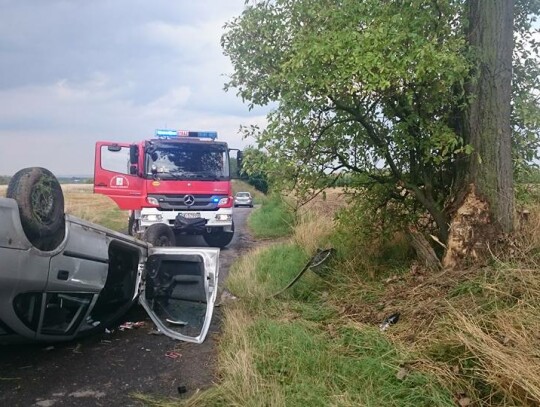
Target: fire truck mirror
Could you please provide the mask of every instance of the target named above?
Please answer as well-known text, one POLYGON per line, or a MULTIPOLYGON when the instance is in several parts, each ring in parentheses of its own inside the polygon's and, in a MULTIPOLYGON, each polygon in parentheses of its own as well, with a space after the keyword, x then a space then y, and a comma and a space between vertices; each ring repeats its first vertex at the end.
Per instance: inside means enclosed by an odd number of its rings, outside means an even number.
POLYGON ((112 144, 107 147, 108 151, 112 152, 116 152, 121 151, 121 147, 117 144, 112 144))
POLYGON ((136 144, 132 144, 134 145, 130 145, 130 164, 135 165, 139 164, 138 163, 139 152, 138 147, 136 144))
POLYGON ((238 171, 240 174, 242 170, 243 158, 243 151, 239 150, 237 153, 237 165, 238 171))
POLYGON ((137 173, 137 165, 132 165, 134 164, 130 165, 129 170, 129 171, 131 175, 136 175, 137 173))

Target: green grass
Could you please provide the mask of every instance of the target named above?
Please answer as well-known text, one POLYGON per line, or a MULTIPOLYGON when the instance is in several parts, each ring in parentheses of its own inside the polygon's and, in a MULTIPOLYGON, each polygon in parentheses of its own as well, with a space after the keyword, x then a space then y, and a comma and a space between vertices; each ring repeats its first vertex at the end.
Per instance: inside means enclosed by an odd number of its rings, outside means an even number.
MULTIPOLYGON (((414 363, 420 356, 393 339, 389 332, 381 332, 376 325, 361 323, 354 319, 354 311, 347 311, 349 306, 376 306, 386 285, 379 279, 389 271, 379 273, 376 278, 364 278, 363 273, 351 268, 331 271, 323 278, 308 269, 293 287, 276 296, 305 266, 311 254, 307 248, 298 244, 306 239, 292 239, 286 243, 273 244, 242 256, 232 267, 226 283, 228 289, 240 299, 224 307, 223 333, 219 343, 218 383, 208 390, 200 392, 185 400, 168 402, 144 398, 145 403, 167 406, 177 405, 192 406, 299 406, 455 406, 454 394, 425 368, 414 363), (349 287, 341 301, 334 301, 338 286, 349 287)), ((292 234, 295 219, 284 202, 275 197, 269 197, 261 208, 253 212, 248 222, 253 233, 259 237, 280 237, 292 234)), ((467 294, 477 288, 463 286, 455 292, 456 296, 467 294)), ((385 252, 384 256, 391 258, 402 258, 401 246, 397 253, 385 252)), ((433 349, 433 353, 442 352, 444 357, 446 349, 433 349)), ((310 228, 322 227, 322 224, 310 224, 310 228)), ((322 238, 316 241, 314 247, 321 244, 322 238)), ((373 254, 369 252, 356 254, 362 256, 373 254)), ((358 238, 358 234, 351 234, 350 238, 358 238)))
POLYGON ((396 377, 400 363, 405 355, 400 352, 377 331, 369 329, 342 328, 339 338, 332 338, 320 328, 314 328, 300 320, 286 323, 278 322, 272 319, 260 319, 250 330, 250 337, 255 349, 257 369, 263 379, 278 384, 288 406, 326 406, 330 405, 395 406, 453 406, 452 396, 437 386, 427 376, 412 372, 401 380, 396 377))
POLYGON ((294 286, 278 297, 269 297, 286 285, 306 264, 308 256, 300 245, 283 243, 271 246, 259 252, 249 271, 241 273, 242 264, 232 269, 228 282, 229 289, 242 298, 236 306, 249 315, 252 323, 244 325, 240 333, 236 328, 223 338, 221 350, 222 354, 221 372, 222 382, 203 394, 187 402, 187 405, 214 406, 335 406, 454 406, 451 394, 438 385, 436 379, 413 370, 400 380, 396 375, 404 362, 411 359, 411 355, 396 347, 377 329, 364 326, 350 326, 340 318, 337 310, 324 301, 322 292, 331 288, 325 280, 308 270, 294 286), (252 365, 249 370, 253 381, 252 387, 246 386, 243 374, 228 364, 247 350, 252 365), (256 286, 258 295, 247 295, 256 286))
POLYGON ((261 207, 254 211, 248 220, 248 225, 255 237, 262 238, 276 238, 290 235, 295 221, 294 215, 290 209, 286 205, 282 198, 274 194, 266 200, 261 207))

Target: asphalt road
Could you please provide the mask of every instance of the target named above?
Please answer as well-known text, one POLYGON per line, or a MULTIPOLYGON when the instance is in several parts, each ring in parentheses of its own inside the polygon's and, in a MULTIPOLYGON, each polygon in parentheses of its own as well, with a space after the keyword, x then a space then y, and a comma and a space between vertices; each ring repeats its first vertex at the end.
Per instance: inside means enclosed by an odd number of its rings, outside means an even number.
MULTIPOLYGON (((131 396, 135 393, 169 398, 183 398, 200 389, 208 388, 216 379, 216 346, 220 333, 221 308, 217 307, 207 339, 200 345, 175 341, 163 335, 150 334, 153 327, 151 320, 140 306, 136 306, 120 321, 145 321, 144 327, 131 330, 114 330, 111 334, 104 333, 70 343, 8 346, 0 346, 0 406, 78 406, 139 406, 143 404, 131 396), (166 356, 167 351, 175 351, 180 355, 175 359, 166 356)), ((230 265, 241 253, 249 248, 253 243, 245 227, 245 222, 250 209, 236 208, 234 217, 236 230, 235 237, 229 246, 220 253, 220 287, 227 276, 230 265)), ((191 237, 177 243, 182 246, 206 246, 201 237, 191 237)))

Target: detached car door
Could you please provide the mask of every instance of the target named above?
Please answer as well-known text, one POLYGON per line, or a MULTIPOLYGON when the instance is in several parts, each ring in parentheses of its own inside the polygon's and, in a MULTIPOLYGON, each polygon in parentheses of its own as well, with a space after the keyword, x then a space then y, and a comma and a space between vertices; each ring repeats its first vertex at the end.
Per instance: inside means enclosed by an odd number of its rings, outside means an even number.
POLYGON ((208 248, 151 247, 149 251, 146 263, 146 279, 139 300, 161 332, 175 339, 199 344, 203 342, 206 336, 210 325, 217 293, 219 266, 219 249, 208 248))

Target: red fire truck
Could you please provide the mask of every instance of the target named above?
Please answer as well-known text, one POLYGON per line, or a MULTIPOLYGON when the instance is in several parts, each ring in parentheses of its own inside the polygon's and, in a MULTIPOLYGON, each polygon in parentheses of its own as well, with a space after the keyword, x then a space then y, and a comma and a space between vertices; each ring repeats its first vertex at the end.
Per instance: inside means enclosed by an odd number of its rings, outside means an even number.
MULTIPOLYGON (((208 245, 214 247, 224 247, 233 239, 234 225, 232 213, 233 201, 230 168, 230 150, 225 142, 216 141, 217 132, 165 130, 156 130, 155 138, 132 144, 103 141, 96 143, 94 177, 94 192, 108 196, 116 202, 120 209, 129 210, 128 230, 130 234, 141 236, 147 241, 157 246, 175 245, 175 234, 201 234, 208 245)), ((236 159, 241 160, 240 150, 236 159)))

